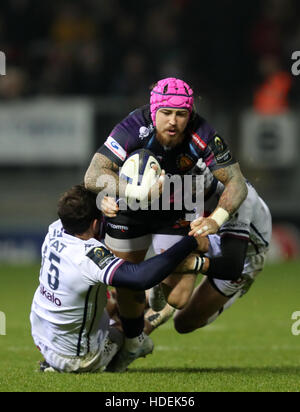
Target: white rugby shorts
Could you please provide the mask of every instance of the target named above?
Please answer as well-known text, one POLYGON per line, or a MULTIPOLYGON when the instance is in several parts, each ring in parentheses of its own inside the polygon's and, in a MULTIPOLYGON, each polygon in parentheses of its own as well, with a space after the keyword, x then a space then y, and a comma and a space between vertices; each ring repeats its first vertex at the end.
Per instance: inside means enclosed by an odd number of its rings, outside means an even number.
MULTIPOLYGON (((268 249, 266 248, 257 254, 250 256, 246 256, 242 276, 237 281, 223 280, 214 278, 210 280, 212 286, 225 296, 230 297, 240 291, 240 297, 247 292, 258 274, 262 271, 268 249)), ((161 235, 153 235, 153 244, 152 244, 155 254, 159 254, 171 247, 180 240, 183 236, 161 235)), ((220 248, 221 239, 219 235, 209 235, 210 245, 209 250, 206 256, 210 258, 221 256, 221 246, 220 248)))
MULTIPOLYGON (((102 372, 120 348, 120 343, 114 343, 109 345, 109 351, 105 346, 109 334, 113 333, 110 326, 107 330, 100 330, 99 337, 99 347, 93 351, 91 351, 84 356, 70 356, 59 353, 51 348, 37 336, 33 334, 32 336, 35 344, 42 354, 47 363, 58 372, 69 373, 84 373, 91 372, 89 373, 102 372)), ((30 315, 32 322, 37 315, 32 311, 30 315)), ((113 326, 114 322, 110 321, 110 325, 113 326)))

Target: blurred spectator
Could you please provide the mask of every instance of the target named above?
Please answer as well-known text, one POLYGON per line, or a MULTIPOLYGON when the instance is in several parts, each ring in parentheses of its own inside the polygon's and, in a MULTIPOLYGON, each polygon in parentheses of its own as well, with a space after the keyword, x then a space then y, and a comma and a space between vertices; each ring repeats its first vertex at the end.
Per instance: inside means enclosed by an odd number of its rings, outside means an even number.
POLYGON ((20 68, 14 67, 10 67, 9 71, 5 76, 1 76, 0 81, 0 99, 15 99, 26 96, 27 88, 27 81, 26 74, 20 68))
MULTIPOLYGON (((8 73, 12 67, 21 67, 26 79, 26 86, 20 95, 25 96, 45 94, 70 95, 88 95, 123 94, 127 96, 140 96, 150 83, 164 76, 176 76, 185 78, 196 88, 222 104, 225 98, 231 104, 239 105, 243 96, 250 95, 257 60, 266 55, 281 57, 284 53, 290 57, 290 51, 286 47, 296 47, 298 39, 297 31, 299 2, 295 0, 252 0, 241 2, 237 0, 211 0, 207 3, 194 0, 145 0, 141 3, 134 0, 59 0, 55 2, 34 0, 0 0, 0 49, 6 53, 8 73)), ((1 95, 10 97, 8 92, 1 95)), ((17 76, 14 71, 12 78, 17 76)))
POLYGON ((120 63, 118 72, 115 75, 111 83, 110 92, 117 95, 124 95, 136 99, 136 105, 141 105, 145 104, 148 98, 150 85, 158 79, 151 77, 146 68, 147 64, 144 55, 138 51, 132 51, 125 55, 123 59, 120 63))
POLYGON ((288 95, 292 85, 292 77, 290 73, 283 70, 280 65, 278 58, 272 55, 266 55, 261 58, 259 62, 259 70, 263 78, 263 83, 259 85, 254 94, 254 108, 258 113, 268 115, 276 115, 281 114, 287 111, 289 106, 288 95))
POLYGON ((51 34, 54 41, 59 44, 69 45, 71 46, 89 40, 93 40, 95 38, 96 30, 96 26, 93 20, 92 15, 86 15, 83 13, 84 7, 80 7, 78 4, 68 3, 61 8, 52 25, 51 30, 51 34))

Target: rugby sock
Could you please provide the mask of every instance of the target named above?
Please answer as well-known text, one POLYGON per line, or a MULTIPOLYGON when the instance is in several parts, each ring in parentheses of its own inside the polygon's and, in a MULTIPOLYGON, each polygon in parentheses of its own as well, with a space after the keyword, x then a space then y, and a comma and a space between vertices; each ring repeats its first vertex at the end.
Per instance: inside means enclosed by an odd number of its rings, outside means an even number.
POLYGON ((136 318, 125 318, 121 316, 120 317, 125 337, 130 339, 138 337, 143 332, 144 326, 144 312, 140 317, 136 318))

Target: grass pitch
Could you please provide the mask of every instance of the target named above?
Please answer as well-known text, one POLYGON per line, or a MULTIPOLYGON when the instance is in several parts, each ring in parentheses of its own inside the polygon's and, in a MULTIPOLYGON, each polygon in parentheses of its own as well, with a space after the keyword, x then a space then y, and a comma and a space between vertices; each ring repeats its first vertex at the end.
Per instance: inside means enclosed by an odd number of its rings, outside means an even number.
POLYGON ((148 392, 253 391, 300 391, 300 336, 292 335, 292 326, 295 321, 291 318, 293 313, 300 310, 300 261, 267 266, 247 295, 241 299, 210 326, 187 335, 179 335, 174 331, 171 320, 151 335, 156 345, 153 354, 144 359, 139 359, 132 365, 127 373, 121 374, 68 375, 64 374, 42 374, 37 372, 37 363, 42 357, 34 346, 30 334, 29 316, 31 301, 38 282, 39 266, 0 266, 0 311, 6 314, 6 336, 0 336, 0 392, 7 391, 47 392, 51 391, 148 392))

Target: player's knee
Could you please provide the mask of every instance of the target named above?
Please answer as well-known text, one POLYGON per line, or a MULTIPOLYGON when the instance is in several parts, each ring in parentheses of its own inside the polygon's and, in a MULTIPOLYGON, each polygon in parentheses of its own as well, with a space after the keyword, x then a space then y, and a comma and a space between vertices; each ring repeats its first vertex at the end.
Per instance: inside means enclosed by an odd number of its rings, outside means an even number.
POLYGON ((203 320, 184 316, 182 316, 179 311, 175 316, 173 320, 174 322, 174 327, 177 332, 181 334, 184 334, 192 332, 197 329, 202 328, 207 325, 206 321, 201 321, 203 320))
POLYGON ((180 310, 184 308, 188 302, 189 298, 183 294, 182 295, 176 294, 170 294, 168 297, 167 302, 169 305, 176 309, 180 310))

